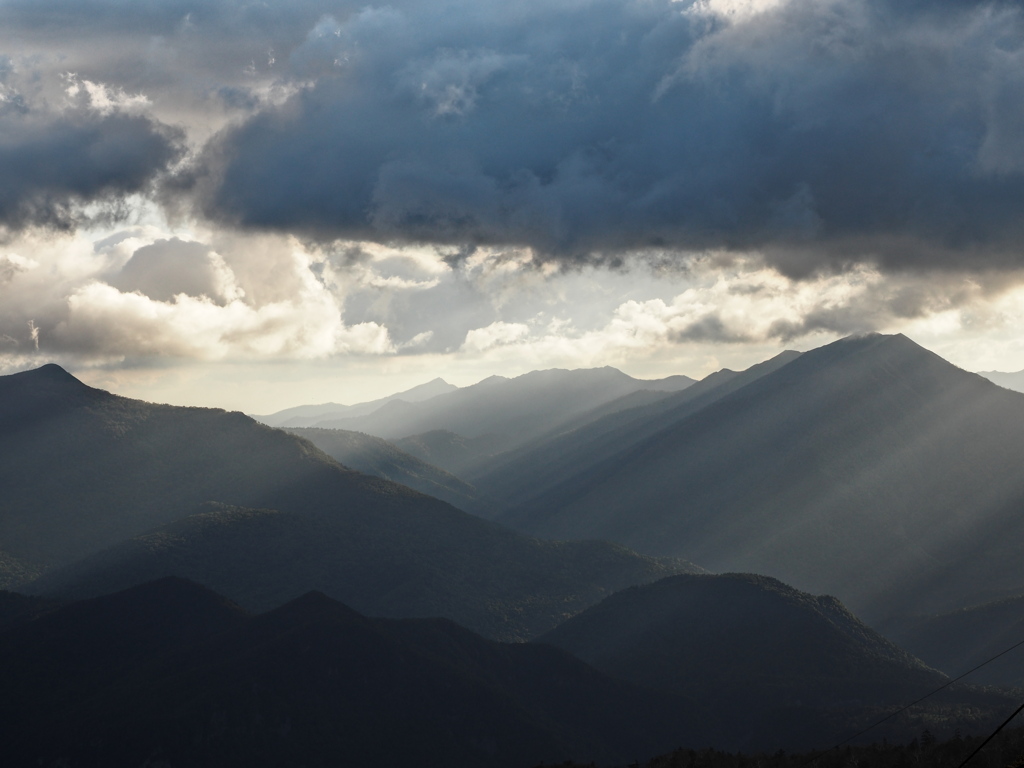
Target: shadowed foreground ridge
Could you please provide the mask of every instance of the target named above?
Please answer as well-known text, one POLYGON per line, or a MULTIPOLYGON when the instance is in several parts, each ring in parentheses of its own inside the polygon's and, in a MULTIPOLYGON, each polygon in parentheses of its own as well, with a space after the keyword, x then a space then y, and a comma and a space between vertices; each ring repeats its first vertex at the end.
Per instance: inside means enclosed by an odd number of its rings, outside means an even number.
MULTIPOLYGON (((825 749, 808 752, 788 752, 783 750, 749 753, 732 753, 709 749, 680 749, 657 757, 647 762, 634 764, 635 768, 749 768, 753 765, 765 768, 848 768, 855 765, 864 768, 905 768, 909 766, 926 766, 930 768, 961 768, 964 761, 981 746, 987 735, 968 736, 952 733, 938 737, 929 728, 924 728, 913 738, 904 743, 880 743, 867 746, 846 746, 836 749, 825 749)), ((1005 729, 968 764, 1004 768, 1022 768, 1024 764, 1024 727, 1005 729)), ((593 768, 593 764, 572 763, 564 763, 560 768, 593 768)))
MULTIPOLYGON (((610 675, 656 689, 678 693, 702 703, 724 726, 733 728, 733 744, 743 749, 810 748, 840 734, 851 734, 881 718, 879 712, 891 711, 943 685, 949 679, 866 626, 833 597, 806 594, 768 577, 746 574, 672 576, 648 585, 624 589, 537 639, 564 649, 610 675)), ((920 707, 914 714, 871 733, 870 740, 909 740, 923 723, 948 730, 981 728, 1013 698, 960 687, 920 707)))
POLYGON ((446 620, 371 620, 320 593, 309 593, 269 613, 253 617, 199 585, 178 579, 164 579, 111 595, 69 605, 0 632, 0 735, 7 765, 141 765, 149 761, 200 766, 358 765, 363 766, 519 766, 578 757, 612 763, 650 756, 710 732, 698 709, 677 696, 655 694, 609 678, 555 648, 490 642, 446 620))
POLYGON ((650 581, 691 566, 681 562, 643 558, 623 548, 600 542, 551 542, 529 539, 460 513, 456 521, 471 520, 472 526, 436 530, 430 517, 381 516, 369 519, 209 505, 191 515, 44 576, 29 586, 35 592, 63 598, 80 598, 103 594, 167 575, 181 575, 212 587, 251 610, 266 611, 312 589, 321 590, 369 614, 394 617, 445 616, 495 639, 525 640, 547 630, 611 592, 634 583, 650 581))

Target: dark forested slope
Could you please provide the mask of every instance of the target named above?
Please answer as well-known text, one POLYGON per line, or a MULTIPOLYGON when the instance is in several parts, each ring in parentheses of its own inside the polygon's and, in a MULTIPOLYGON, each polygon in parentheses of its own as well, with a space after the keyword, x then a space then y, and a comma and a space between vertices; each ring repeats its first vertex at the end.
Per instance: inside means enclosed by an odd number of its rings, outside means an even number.
POLYGON ((733 699, 756 700, 761 707, 790 705, 799 700, 811 706, 832 706, 853 700, 893 702, 942 683, 946 678, 866 626, 833 597, 806 594, 768 577, 746 574, 680 575, 618 592, 539 638, 537 642, 554 644, 613 674, 656 687, 683 691, 703 701, 720 702, 733 699))
POLYGON ((54 364, 39 369, 0 378, 0 482, 5 498, 0 514, 0 545, 7 553, 40 569, 68 562, 188 513, 197 503, 212 500, 289 509, 309 507, 421 503, 419 495, 345 469, 308 443, 288 434, 262 426, 242 414, 209 409, 162 406, 120 397, 86 386, 54 364))
MULTIPOLYGON (((767 577, 745 574, 673 576, 649 585, 622 590, 536 640, 563 648, 605 672, 630 681, 686 695, 707 707, 723 724, 730 723, 745 748, 828 746, 829 740, 845 731, 849 734, 878 719, 878 714, 913 701, 942 685, 948 679, 864 625, 835 598, 806 594, 767 577)), ((932 702, 923 722, 948 724, 958 717, 965 728, 976 722, 971 708, 986 709, 990 715, 1011 699, 967 691, 932 702)), ((901 728, 884 730, 871 737, 911 737, 920 724, 903 722, 901 728)))
POLYGON ((253 617, 196 584, 166 578, 113 595, 73 604, 0 632, 0 731, 5 765, 60 765, 76 768, 107 765, 278 766, 520 766, 572 757, 620 763, 714 736, 699 711, 679 697, 652 693, 608 678, 553 647, 492 643, 446 620, 372 620, 318 593, 310 593, 269 613, 253 617))
POLYGON ((970 681, 976 684, 1024 687, 1024 646, 1017 645, 1024 642, 1024 596, 1016 596, 939 615, 907 617, 892 621, 881 627, 882 631, 926 662, 952 676, 958 676, 985 664, 970 676, 970 681))
POLYGON ((25 588, 63 599, 99 595, 165 576, 182 576, 207 585, 252 610, 265 611, 314 588, 371 615, 397 617, 444 616, 491 638, 522 641, 545 631, 616 590, 695 568, 685 562, 642 557, 624 548, 601 542, 548 542, 525 537, 449 508, 448 524, 425 512, 407 515, 404 510, 375 510, 369 514, 312 514, 209 505, 205 510, 50 573, 25 588))

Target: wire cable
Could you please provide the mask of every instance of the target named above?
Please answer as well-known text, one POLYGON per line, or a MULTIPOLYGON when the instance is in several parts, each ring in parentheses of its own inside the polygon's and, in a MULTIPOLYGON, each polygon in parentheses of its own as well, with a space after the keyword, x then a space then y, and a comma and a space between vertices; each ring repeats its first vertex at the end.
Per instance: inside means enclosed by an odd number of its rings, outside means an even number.
POLYGON ((964 768, 971 759, 981 752, 984 747, 1007 725, 1024 709, 1024 704, 1023 704, 1015 710, 994 732, 958 766, 958 768, 964 768))
MULTIPOLYGON (((1023 639, 962 674, 948 681, 941 686, 910 703, 903 706, 881 719, 817 755, 810 758, 801 765, 809 765, 865 734, 914 706, 922 702, 952 685, 992 662, 1021 646, 1024 645, 1023 639)), ((1021 710, 1019 709, 1007 721, 1012 720, 1021 710)))

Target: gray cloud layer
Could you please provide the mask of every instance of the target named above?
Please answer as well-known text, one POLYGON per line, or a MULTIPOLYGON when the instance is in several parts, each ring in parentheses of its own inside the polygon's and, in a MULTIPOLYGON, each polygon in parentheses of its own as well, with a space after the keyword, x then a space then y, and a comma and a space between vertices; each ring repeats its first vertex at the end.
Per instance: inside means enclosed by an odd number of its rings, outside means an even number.
POLYGON ((315 85, 223 134, 207 149, 189 181, 207 215, 246 226, 300 230, 325 236, 530 245, 549 255, 568 257, 646 247, 763 249, 771 261, 791 275, 871 257, 887 267, 999 268, 1019 263, 1024 190, 1024 17, 1017 3, 909 3, 892 0, 799 0, 734 23, 669 0, 514 3, 411 1, 322 20, 287 59, 293 75, 315 77, 315 85))
POLYGON ((5 91, 0 118, 1 223, 69 223, 71 205, 140 191, 180 156, 180 134, 158 122, 183 104, 194 111, 211 99, 242 120, 221 132, 165 190, 165 201, 186 201, 214 220, 248 227, 344 238, 532 246, 548 258, 605 260, 637 248, 758 250, 790 276, 870 259, 887 268, 1002 269, 1020 265, 1024 190, 1024 12, 1017 2, 930 2, 886 0, 792 0, 764 13, 728 18, 692 2, 661 0, 526 0, 512 4, 478 0, 400 0, 376 7, 333 1, 13 0, 0 4, 0 25, 23 56, 40 50, 87 78, 151 98, 153 115, 50 109, 5 91))
POLYGON ((10 228, 36 224, 69 228, 81 218, 80 206, 85 203, 114 202, 128 194, 145 190, 155 175, 179 155, 174 133, 145 118, 119 115, 68 114, 38 117, 19 113, 0 117, 0 180, 0 222, 10 228))
POLYGON ((81 219, 84 204, 115 203, 127 195, 147 190, 156 176, 182 155, 182 133, 143 115, 123 110, 112 101, 100 105, 72 79, 64 80, 70 89, 60 94, 57 105, 40 92, 32 74, 19 73, 11 59, 0 58, 0 225, 9 229, 37 225, 71 228, 81 219))

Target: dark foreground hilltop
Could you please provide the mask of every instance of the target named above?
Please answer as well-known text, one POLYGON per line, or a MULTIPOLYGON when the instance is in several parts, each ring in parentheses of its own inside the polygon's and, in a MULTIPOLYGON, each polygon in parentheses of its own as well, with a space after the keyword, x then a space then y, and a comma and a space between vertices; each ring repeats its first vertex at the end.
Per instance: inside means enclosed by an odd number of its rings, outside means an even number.
MULTIPOLYGON (((967 737, 957 735, 940 741, 928 729, 907 744, 876 744, 869 746, 845 746, 813 752, 791 753, 786 752, 743 754, 709 750, 680 749, 643 763, 633 763, 631 768, 853 768, 907 768, 912 765, 933 768, 960 768, 966 759, 971 768, 1022 768, 1024 764, 1024 728, 1004 730, 978 752, 987 736, 967 737)), ((593 768, 594 764, 566 763, 560 768, 593 768)))

